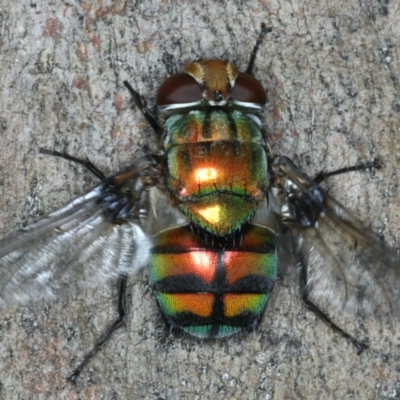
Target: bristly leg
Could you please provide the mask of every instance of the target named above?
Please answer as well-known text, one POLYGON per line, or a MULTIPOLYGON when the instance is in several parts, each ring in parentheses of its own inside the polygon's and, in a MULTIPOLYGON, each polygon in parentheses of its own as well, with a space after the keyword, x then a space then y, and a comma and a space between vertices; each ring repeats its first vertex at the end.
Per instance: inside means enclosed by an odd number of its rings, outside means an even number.
POLYGON ((98 178, 101 180, 105 179, 105 175, 93 164, 89 161, 88 160, 84 160, 71 156, 70 155, 66 153, 62 153, 54 150, 49 150, 44 148, 40 148, 39 151, 42 154, 44 154, 62 158, 79 164, 84 166, 86 168, 98 178))
POLYGON ((145 99, 135 90, 132 87, 127 81, 123 81, 123 82, 125 86, 129 91, 133 99, 133 101, 135 105, 140 111, 147 121, 155 133, 158 135, 162 133, 162 129, 156 119, 150 112, 147 107, 147 103, 145 99))
POLYGON ((380 169, 381 167, 379 160, 375 159, 373 161, 365 162, 361 162, 358 164, 353 166, 347 167, 332 171, 328 172, 326 172, 322 171, 315 176, 313 180, 317 184, 321 182, 329 177, 346 173, 356 171, 363 171, 373 169, 380 169))
POLYGON ((119 295, 118 302, 118 316, 112 323, 102 336, 98 339, 91 351, 86 355, 81 363, 75 369, 66 379, 72 383, 76 383, 76 380, 83 369, 95 355, 99 352, 101 348, 107 341, 111 337, 115 330, 120 327, 126 315, 126 297, 127 275, 120 275, 118 282, 119 295))
POLYGON ((248 66, 245 72, 252 75, 252 71, 254 66, 255 59, 260 46, 266 34, 272 31, 272 28, 267 28, 265 23, 261 23, 261 31, 258 37, 255 45, 251 53, 251 54, 248 66))
POLYGON ((309 294, 307 288, 307 269, 300 255, 298 255, 300 271, 300 292, 302 300, 306 307, 316 314, 319 318, 327 324, 334 330, 340 334, 345 338, 353 345, 357 348, 357 352, 359 355, 368 348, 368 344, 364 341, 359 340, 345 331, 332 321, 332 319, 314 303, 308 298, 309 294))

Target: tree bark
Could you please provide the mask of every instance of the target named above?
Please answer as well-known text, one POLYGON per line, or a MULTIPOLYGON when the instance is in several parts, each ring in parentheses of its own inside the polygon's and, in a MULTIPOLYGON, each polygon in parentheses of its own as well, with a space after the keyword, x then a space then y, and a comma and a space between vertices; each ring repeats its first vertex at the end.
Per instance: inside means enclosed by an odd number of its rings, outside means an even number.
MULTIPOLYGON (((133 159, 136 151, 151 142, 153 133, 137 109, 132 109, 130 95, 121 83, 126 80, 152 103, 160 83, 193 59, 222 57, 237 63, 244 70, 263 21, 273 29, 262 45, 256 61, 255 75, 268 90, 269 102, 265 112, 265 127, 275 152, 290 157, 311 177, 323 169, 331 170, 378 158, 384 167, 374 173, 351 173, 328 180, 329 192, 392 245, 398 245, 400 211, 397 168, 400 156, 399 26, 400 12, 398 2, 342 0, 327 2, 317 0, 221 2, 114 1, 60 2, 2 2, 0 28, 0 131, 0 188, 1 232, 5 234, 37 219, 89 189, 97 180, 82 167, 37 153, 40 146, 88 159, 108 175, 133 159)), ((360 356, 348 342, 303 307, 297 288, 279 281, 257 333, 221 340, 199 340, 170 334, 161 319, 145 272, 130 280, 129 314, 125 323, 86 368, 74 386, 64 380, 116 315, 116 287, 100 287, 51 304, 40 302, 3 309, 0 320, 0 398, 7 399, 286 399, 399 398, 399 321, 393 320, 393 329, 367 316, 361 330, 370 338, 371 348, 360 356)), ((351 319, 338 321, 351 328, 351 319)))

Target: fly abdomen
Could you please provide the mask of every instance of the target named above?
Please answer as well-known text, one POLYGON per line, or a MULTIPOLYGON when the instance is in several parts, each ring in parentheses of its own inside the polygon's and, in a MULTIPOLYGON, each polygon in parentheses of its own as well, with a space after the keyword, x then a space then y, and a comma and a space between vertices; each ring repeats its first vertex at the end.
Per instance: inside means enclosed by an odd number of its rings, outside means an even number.
POLYGON ((248 224, 241 235, 241 239, 234 242, 241 244, 215 248, 205 243, 198 235, 194 235, 188 225, 163 231, 155 239, 150 261, 150 276, 160 308, 170 326, 181 329, 193 335, 201 337, 224 337, 245 329, 254 329, 258 323, 266 306, 276 278, 276 262, 274 236, 267 228, 248 224))

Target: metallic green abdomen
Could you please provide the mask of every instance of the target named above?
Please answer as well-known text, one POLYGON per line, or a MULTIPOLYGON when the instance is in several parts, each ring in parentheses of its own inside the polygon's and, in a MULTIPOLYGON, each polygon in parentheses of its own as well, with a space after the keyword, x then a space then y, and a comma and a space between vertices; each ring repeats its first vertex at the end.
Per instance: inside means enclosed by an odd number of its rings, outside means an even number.
POLYGON ((275 237, 270 231, 262 227, 248 224, 238 240, 233 240, 223 248, 206 243, 193 233, 188 226, 169 229, 161 233, 155 238, 150 263, 150 275, 159 305, 169 324, 173 327, 178 327, 193 335, 203 337, 225 337, 244 329, 253 330, 257 325, 266 306, 276 278, 277 267, 275 251, 275 237))

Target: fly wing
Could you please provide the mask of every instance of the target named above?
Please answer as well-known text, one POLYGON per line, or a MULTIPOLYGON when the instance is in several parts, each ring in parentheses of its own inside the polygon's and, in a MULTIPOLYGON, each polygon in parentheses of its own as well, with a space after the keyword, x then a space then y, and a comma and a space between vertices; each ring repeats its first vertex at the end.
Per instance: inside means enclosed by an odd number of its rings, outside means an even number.
POLYGON ((150 240, 143 232, 141 219, 147 199, 147 187, 157 184, 158 173, 155 163, 150 157, 142 157, 113 177, 105 179, 102 183, 86 194, 77 198, 62 208, 52 213, 46 218, 14 233, 0 241, 0 306, 15 302, 22 303, 39 299, 51 299, 82 286, 94 286, 121 274, 132 275, 146 265, 151 246, 150 240))
POLYGON ((355 218, 341 205, 326 193, 310 178, 298 170, 287 158, 277 157, 273 164, 275 194, 280 207, 282 222, 289 227, 293 234, 297 256, 306 273, 306 290, 310 299, 323 309, 333 306, 353 313, 372 313, 378 316, 400 314, 400 261, 399 252, 376 238, 355 218))

